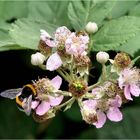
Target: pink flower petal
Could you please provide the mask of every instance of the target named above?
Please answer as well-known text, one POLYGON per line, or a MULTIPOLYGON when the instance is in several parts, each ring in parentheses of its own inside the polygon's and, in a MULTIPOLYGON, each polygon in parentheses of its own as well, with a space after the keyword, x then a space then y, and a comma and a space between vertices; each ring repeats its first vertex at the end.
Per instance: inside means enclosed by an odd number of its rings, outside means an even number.
POLYGON ((55 106, 59 105, 62 101, 64 97, 63 95, 56 97, 50 96, 49 94, 48 98, 49 96, 49 102, 51 106, 55 106))
POLYGON ((54 89, 57 89, 57 91, 60 87, 62 83, 62 78, 59 76, 57 76, 55 77, 51 80, 52 85, 56 88, 54 89))
POLYGON ((32 101, 31 106, 32 109, 34 109, 38 106, 39 102, 40 101, 32 101))
POLYGON ((96 110, 97 102, 96 100, 92 100, 91 99, 83 101, 83 105, 90 109, 96 110))
POLYGON ((54 48, 52 47, 56 47, 54 40, 50 39, 51 38, 46 38, 45 42, 48 46, 54 48))
POLYGON ((44 115, 50 108, 50 103, 45 101, 42 101, 40 105, 38 106, 36 110, 36 114, 40 116, 44 115))
POLYGON ((123 117, 122 114, 119 109, 114 107, 110 107, 108 111, 107 112, 107 116, 109 120, 116 122, 121 121, 123 117))
POLYGON ((130 86, 128 85, 126 86, 125 86, 124 90, 124 94, 126 98, 126 99, 131 100, 133 100, 130 93, 130 86))
POLYGON ((140 96, 140 88, 135 84, 131 84, 130 87, 130 91, 132 95, 137 97, 140 96))
POLYGON ((40 39, 44 41, 45 41, 45 42, 48 46, 49 47, 56 47, 55 44, 54 40, 53 40, 49 34, 50 33, 48 33, 44 30, 41 29, 40 32, 41 32, 40 39))
POLYGON ((113 99, 110 99, 109 102, 110 106, 113 107, 120 107, 122 103, 122 100, 120 96, 119 95, 115 95, 117 96, 113 99))
POLYGON ((48 58, 48 60, 46 64, 46 69, 52 71, 56 70, 57 69, 62 65, 62 61, 60 57, 57 53, 57 52, 53 54, 48 58))
POLYGON ((97 122, 96 123, 92 123, 97 127, 95 128, 99 128, 103 127, 104 123, 105 125, 106 120, 106 116, 102 111, 98 111, 97 114, 97 122))

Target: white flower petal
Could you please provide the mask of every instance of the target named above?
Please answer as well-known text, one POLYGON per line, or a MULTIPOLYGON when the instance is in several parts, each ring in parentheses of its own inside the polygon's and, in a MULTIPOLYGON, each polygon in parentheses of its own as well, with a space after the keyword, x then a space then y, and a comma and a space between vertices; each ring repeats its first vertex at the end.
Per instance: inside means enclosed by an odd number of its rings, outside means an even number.
POLYGON ((53 54, 48 58, 46 65, 46 69, 52 71, 56 70, 57 69, 62 65, 62 61, 60 57, 57 52, 53 54))

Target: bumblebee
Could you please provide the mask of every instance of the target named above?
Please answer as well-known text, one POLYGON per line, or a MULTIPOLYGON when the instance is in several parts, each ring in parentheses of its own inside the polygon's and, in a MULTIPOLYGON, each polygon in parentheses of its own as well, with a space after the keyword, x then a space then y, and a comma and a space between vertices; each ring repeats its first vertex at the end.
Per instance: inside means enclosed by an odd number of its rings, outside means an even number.
POLYGON ((0 96, 11 99, 15 99, 16 101, 16 103, 19 109, 23 111, 28 115, 30 115, 31 111, 31 104, 33 100, 35 100, 36 95, 37 97, 37 93, 34 86, 32 84, 28 84, 24 86, 22 87, 24 88, 12 89, 6 90, 0 93, 0 96))

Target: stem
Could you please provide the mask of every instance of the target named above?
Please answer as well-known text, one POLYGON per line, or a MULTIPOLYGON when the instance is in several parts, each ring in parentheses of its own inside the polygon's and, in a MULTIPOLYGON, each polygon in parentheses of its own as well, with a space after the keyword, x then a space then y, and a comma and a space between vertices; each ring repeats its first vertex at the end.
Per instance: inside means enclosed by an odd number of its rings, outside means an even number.
POLYGON ((70 76, 67 72, 62 69, 60 69, 66 76, 69 80, 70 82, 72 80, 70 76))
POLYGON ((75 97, 73 97, 64 103, 54 108, 57 110, 58 110, 67 105, 75 100, 75 97))
POLYGON ((91 51, 92 46, 93 44, 93 40, 91 39, 92 35, 93 34, 89 34, 89 38, 90 40, 88 49, 88 53, 92 52, 91 51))
POLYGON ((85 72, 83 79, 84 77, 84 81, 87 82, 88 82, 89 75, 86 73, 85 72))
POLYGON ((136 57, 135 59, 133 59, 131 63, 132 63, 132 66, 135 64, 138 59, 140 59, 140 56, 136 57))
POLYGON ((96 87, 100 85, 100 82, 97 82, 97 83, 88 87, 88 91, 89 91, 96 87))
POLYGON ((44 65, 39 65, 40 68, 44 70, 46 70, 46 66, 44 65))
POLYGON ((72 58, 72 62, 70 66, 70 76, 73 80, 73 68, 74 62, 73 64, 74 60, 73 62, 73 55, 72 58))
POLYGON ((86 94, 82 96, 82 98, 87 99, 95 99, 95 95, 94 95, 90 93, 86 93, 86 94))
POLYGON ((79 107, 82 107, 83 105, 82 99, 84 98, 80 98, 77 100, 78 102, 79 107))
POLYGON ((70 81, 64 73, 59 69, 57 69, 57 71, 68 83, 70 81))
MULTIPOLYGON (((68 83, 70 81, 67 77, 62 71, 63 70, 57 69, 57 71, 68 83)), ((44 65, 39 65, 40 68, 44 70, 46 70, 46 66, 44 65)))
POLYGON ((64 91, 58 90, 57 94, 60 94, 66 96, 70 96, 71 98, 72 94, 70 92, 66 91, 64 91))
POLYGON ((101 80, 104 81, 105 81, 106 77, 106 65, 104 64, 102 64, 102 71, 101 80))

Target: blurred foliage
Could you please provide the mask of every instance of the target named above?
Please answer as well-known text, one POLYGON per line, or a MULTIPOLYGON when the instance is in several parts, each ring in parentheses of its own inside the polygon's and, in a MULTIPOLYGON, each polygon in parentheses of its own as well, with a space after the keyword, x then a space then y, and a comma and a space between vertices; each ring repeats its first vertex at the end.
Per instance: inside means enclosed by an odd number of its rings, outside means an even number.
POLYGON ((105 25, 100 29, 94 37, 93 35, 94 45, 93 49, 100 51, 100 50, 105 51, 111 50, 122 51, 126 52, 131 55, 134 56, 135 52, 137 52, 139 48, 140 28, 140 18, 128 16, 125 16, 115 20, 111 20, 110 22, 105 23, 105 25))
POLYGON ((83 1, 77 0, 79 1, 32 1, 28 1, 17 2, 3 1, 0 2, 0 9, 1 13, 0 15, 1 19, 0 24, 0 47, 2 47, 1 51, 13 49, 22 49, 26 48, 31 49, 37 49, 39 38, 40 33, 38 32, 41 28, 45 29, 51 34, 53 34, 56 28, 60 26, 68 26, 68 28, 78 30, 84 29, 85 25, 90 21, 93 21, 97 23, 99 27, 99 31, 93 38, 93 51, 102 50, 109 50, 124 51, 128 53, 135 58, 139 50, 140 26, 139 20, 140 22, 139 11, 140 13, 139 6, 139 0, 131 1, 122 0, 120 1, 110 1, 106 0, 102 1, 95 0, 83 1), (5 12, 2 12, 4 8, 5 12), (12 9, 12 11, 8 9, 12 9), (16 47, 13 46, 16 45, 16 47))
POLYGON ((68 15, 72 25, 75 30, 83 30, 86 25, 89 21, 93 21, 97 23, 97 24, 101 26, 102 24, 102 22, 111 10, 115 3, 115 0, 113 1, 102 1, 94 0, 92 1, 76 1, 76 2, 74 1, 69 4, 68 11, 68 15))
MULTIPOLYGON (((39 41, 40 29, 46 29, 51 35, 58 26, 66 26, 73 30, 82 30, 88 21, 93 21, 98 23, 99 27, 99 31, 93 37, 93 51, 102 50, 106 50, 125 51, 134 57, 139 56, 140 52, 140 0, 130 1, 125 0, 103 1, 96 0, 90 1, 17 1, 0 1, 0 51, 16 50, 23 49, 31 49, 36 50, 39 41)), ((1 113, 0 118, 0 138, 28 138, 33 139, 46 138, 50 138, 54 139, 59 138, 79 138, 83 139, 94 138, 125 138, 123 139, 132 138, 140 138, 139 129, 140 131, 140 99, 138 97, 133 103, 126 104, 122 110, 124 117, 123 121, 118 123, 108 122, 106 124, 103 128, 97 129, 93 126, 89 126, 83 121, 77 104, 74 104, 70 110, 57 114, 55 118, 42 124, 35 123, 32 117, 27 117, 24 113, 19 111, 16 107, 15 102, 4 99, 0 99, 0 109, 1 113)), ((24 53, 21 55, 16 57, 18 63, 21 58, 26 60, 22 61, 23 64, 27 61, 24 53)), ((22 68, 27 72, 30 68, 30 71, 25 77, 33 75, 31 67, 22 68)), ((8 69, 14 65, 2 65, 7 69, 8 69)), ((1 76, 8 71, 3 69, 1 76)), ((140 61, 137 61, 136 65, 140 67, 140 61)), ((16 79, 19 75, 15 70, 16 79)), ((10 83, 13 79, 10 79, 8 85, 10 88, 10 83)), ((10 57, 6 57, 7 61, 11 60, 10 57)), ((19 70, 18 65, 15 69, 19 70)), ((37 69, 34 73, 38 73, 37 69)))

